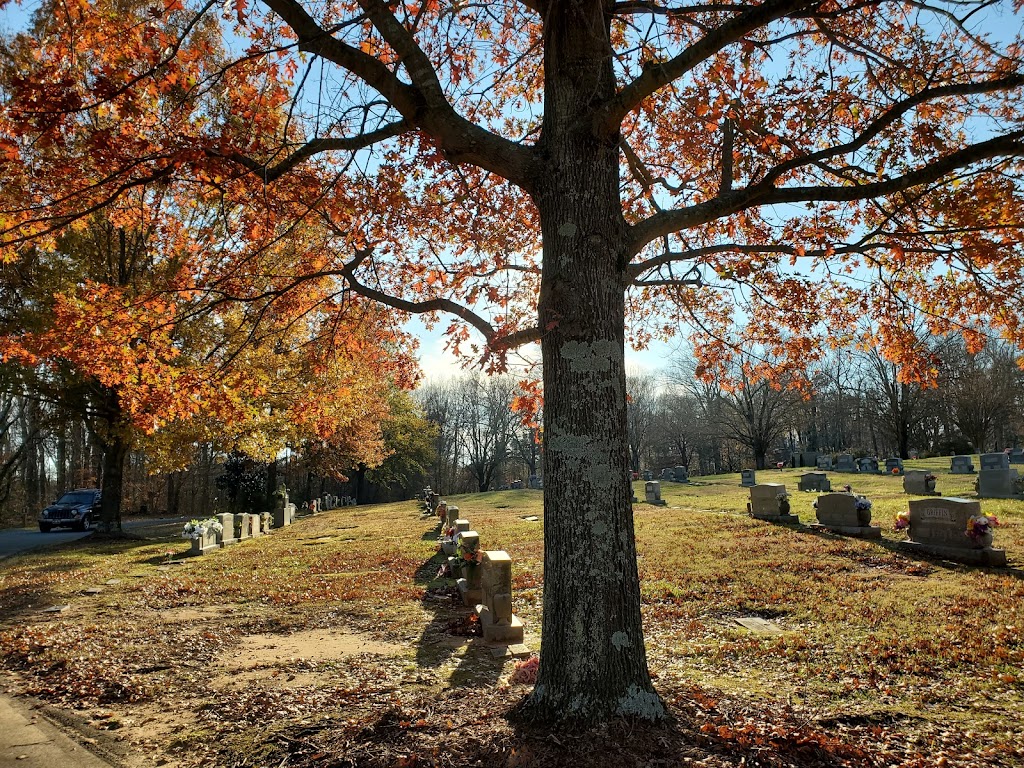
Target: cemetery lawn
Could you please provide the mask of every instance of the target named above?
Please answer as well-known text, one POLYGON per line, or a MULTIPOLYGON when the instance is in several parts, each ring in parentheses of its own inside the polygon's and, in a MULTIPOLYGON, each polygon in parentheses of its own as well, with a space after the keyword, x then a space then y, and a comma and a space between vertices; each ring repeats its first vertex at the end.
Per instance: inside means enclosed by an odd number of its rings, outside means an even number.
MULTIPOLYGON (((77 725, 107 756, 127 766, 538 766, 561 765, 855 766, 1023 766, 1024 758, 1024 502, 984 500, 983 511, 999 515, 995 546, 1008 550, 1009 569, 975 568, 898 552, 892 518, 907 505, 900 478, 829 473, 834 489, 848 482, 872 499, 883 541, 861 541, 753 520, 745 515, 746 492, 735 475, 696 479, 689 485, 661 484, 668 506, 634 505, 650 670, 674 719, 654 727, 619 721, 598 729, 556 729, 515 719, 514 708, 530 687, 510 680, 516 664, 473 636, 476 618, 451 597, 450 582, 437 579, 436 520, 422 518, 416 502, 342 509, 303 519, 287 529, 200 557, 189 557, 179 527, 149 530, 147 541, 79 542, 6 560, 0 567, 0 651, 7 687, 43 700, 49 712, 77 725), (169 549, 183 565, 161 566, 169 549)), ((526 622, 526 644, 538 651, 542 604, 543 522, 541 492, 524 490, 452 497, 488 549, 505 549, 513 558, 514 611, 526 622)), ((758 482, 784 482, 792 495, 792 512, 809 524, 815 494, 795 491, 800 470, 759 471, 758 482)), ((948 458, 907 463, 936 472, 942 494, 973 497, 973 476, 948 474, 948 458)))

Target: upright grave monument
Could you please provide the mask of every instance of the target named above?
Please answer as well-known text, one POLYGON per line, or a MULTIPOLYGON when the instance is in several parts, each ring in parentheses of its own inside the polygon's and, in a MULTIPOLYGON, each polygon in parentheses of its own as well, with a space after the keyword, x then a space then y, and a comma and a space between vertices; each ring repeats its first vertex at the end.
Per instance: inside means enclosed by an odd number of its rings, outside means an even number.
POLYGON ((858 468, 855 462, 854 455, 846 453, 838 455, 835 471, 846 473, 854 473, 858 472, 858 468))
POLYGON ((994 453, 992 454, 982 454, 980 458, 981 468, 978 474, 978 498, 1014 498, 1018 496, 1017 488, 1018 470, 1009 468, 1009 456, 1005 453, 994 453))
POLYGON ((885 464, 885 474, 900 475, 904 474, 904 469, 903 460, 898 457, 891 457, 886 459, 885 464))
POLYGON ((877 457, 863 457, 858 460, 858 468, 860 473, 876 474, 880 473, 879 463, 877 457))
POLYGON ((808 472, 801 475, 798 482, 798 489, 801 491, 806 491, 827 492, 831 491, 831 485, 825 472, 808 472))
POLYGON ((908 540, 899 544, 902 548, 915 552, 922 552, 970 564, 996 566, 1007 566, 1005 550, 992 548, 992 535, 987 516, 982 516, 980 502, 956 497, 939 497, 909 500, 909 515, 908 540))
POLYGON ((828 493, 819 496, 815 503, 817 522, 812 527, 823 528, 835 533, 866 538, 881 538, 881 527, 871 524, 871 503, 866 497, 845 493, 828 493))
POLYGON ((935 490, 937 477, 933 474, 925 470, 907 470, 904 475, 903 481, 904 493, 924 496, 931 495, 941 495, 935 490))
POLYGON ((798 516, 790 514, 790 508, 789 497, 784 484, 766 483, 753 486, 750 490, 750 500, 747 505, 748 513, 754 518, 767 521, 781 523, 799 523, 798 516))
POLYGON ((951 458, 950 471, 951 474, 976 474, 975 468, 972 462, 972 457, 968 455, 956 455, 951 458))
POLYGON ((485 551, 482 556, 481 569, 481 587, 483 598, 476 608, 485 641, 490 641, 511 644, 522 644, 524 636, 523 622, 512 612, 512 581, 511 574, 512 560, 505 551, 485 551))
POLYGON ((645 484, 645 499, 647 503, 658 506, 665 506, 668 504, 661 498, 660 481, 647 481, 645 484))
POLYGON ((741 478, 740 487, 754 487, 756 484, 755 470, 751 469, 745 469, 741 471, 741 478))

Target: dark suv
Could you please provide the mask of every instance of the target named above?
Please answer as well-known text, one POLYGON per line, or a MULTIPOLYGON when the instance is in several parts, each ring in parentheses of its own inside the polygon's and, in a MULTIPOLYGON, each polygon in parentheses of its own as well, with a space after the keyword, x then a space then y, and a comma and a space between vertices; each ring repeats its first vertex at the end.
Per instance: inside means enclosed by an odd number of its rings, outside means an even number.
POLYGON ((81 531, 89 530, 93 520, 99 517, 100 512, 101 492, 97 489, 80 489, 66 492, 55 502, 43 510, 38 520, 40 532, 48 532, 55 527, 69 527, 81 531))

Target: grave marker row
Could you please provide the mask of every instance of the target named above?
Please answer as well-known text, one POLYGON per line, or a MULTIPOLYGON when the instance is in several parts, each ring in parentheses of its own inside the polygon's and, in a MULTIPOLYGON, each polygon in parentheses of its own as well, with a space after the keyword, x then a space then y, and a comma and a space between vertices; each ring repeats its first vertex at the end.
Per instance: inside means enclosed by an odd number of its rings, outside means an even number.
MULTIPOLYGON (((484 641, 513 645, 523 644, 524 624, 512 611, 512 560, 506 551, 481 551, 479 533, 471 529, 470 520, 458 516, 459 508, 438 499, 434 505, 438 515, 442 520, 442 534, 439 540, 440 549, 448 556, 447 563, 451 575, 455 580, 463 604, 474 608, 479 618, 484 641)), ((424 493, 425 501, 434 493, 424 493)))

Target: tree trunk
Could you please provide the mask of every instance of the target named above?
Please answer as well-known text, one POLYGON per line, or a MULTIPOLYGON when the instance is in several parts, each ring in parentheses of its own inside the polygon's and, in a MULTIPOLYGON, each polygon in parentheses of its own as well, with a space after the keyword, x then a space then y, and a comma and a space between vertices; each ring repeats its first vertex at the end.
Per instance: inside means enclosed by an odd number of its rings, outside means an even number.
POLYGON ((545 21, 545 121, 538 147, 546 160, 533 189, 542 224, 544 265, 539 308, 543 359, 545 452, 544 605, 539 679, 526 707, 532 715, 563 721, 596 721, 621 714, 655 720, 664 716, 664 708, 650 681, 643 638, 630 485, 624 359, 624 270, 628 260, 627 228, 619 203, 618 133, 602 135, 592 120, 591 104, 615 91, 609 31, 600 3, 553 2, 545 21))
POLYGON ((124 468, 129 449, 127 443, 116 430, 111 436, 102 441, 102 497, 99 530, 106 533, 121 532, 121 513, 124 479, 124 468))
POLYGON ((367 502, 364 497, 365 475, 367 469, 365 464, 360 464, 353 473, 352 483, 354 491, 354 496, 357 504, 363 504, 367 502))
POLYGON ((170 472, 167 477, 167 515, 174 518, 180 514, 180 494, 182 479, 180 472, 170 472))

